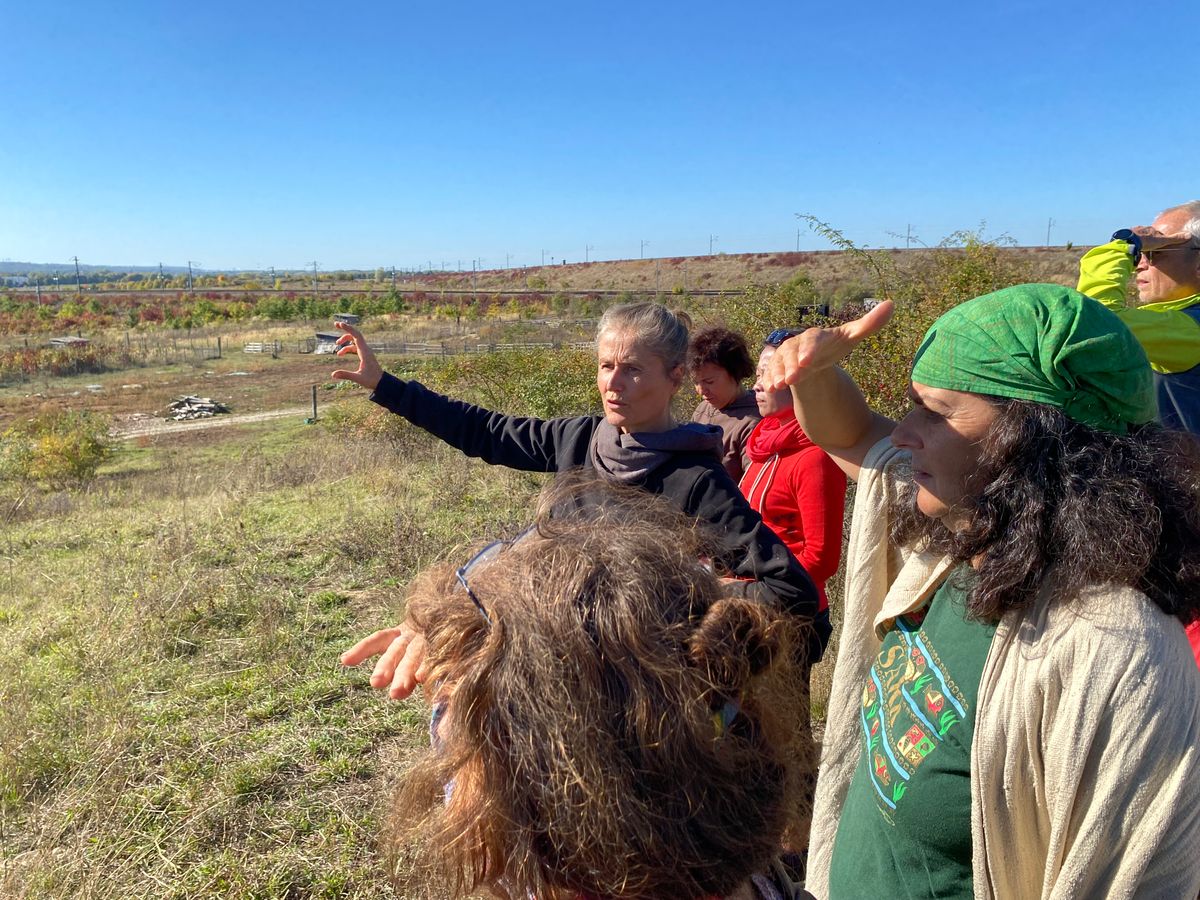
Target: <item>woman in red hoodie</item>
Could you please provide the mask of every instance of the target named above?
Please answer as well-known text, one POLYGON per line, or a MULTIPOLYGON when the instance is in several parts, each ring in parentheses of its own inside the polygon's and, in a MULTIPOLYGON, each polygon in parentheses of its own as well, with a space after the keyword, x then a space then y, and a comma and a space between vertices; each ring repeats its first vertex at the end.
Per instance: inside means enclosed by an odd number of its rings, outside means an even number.
POLYGON ((832 630, 824 582, 835 573, 840 563, 846 484, 845 475, 832 459, 808 438, 795 419, 790 390, 767 391, 761 378, 779 344, 800 332, 779 328, 766 337, 758 362, 758 379, 753 388, 761 418, 746 442, 750 464, 740 481, 740 489, 755 510, 786 545, 815 582, 819 595, 819 612, 813 624, 821 646, 811 661, 817 661, 827 644, 832 630))

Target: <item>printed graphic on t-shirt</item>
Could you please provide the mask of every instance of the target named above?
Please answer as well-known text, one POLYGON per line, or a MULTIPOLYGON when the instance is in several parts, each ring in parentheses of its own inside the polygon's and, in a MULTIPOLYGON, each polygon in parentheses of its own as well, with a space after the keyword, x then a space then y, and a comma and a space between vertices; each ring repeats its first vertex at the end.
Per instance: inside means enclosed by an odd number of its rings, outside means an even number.
POLYGON ((937 650, 921 627, 922 614, 899 618, 871 668, 862 696, 860 719, 864 734, 869 775, 880 808, 887 820, 902 801, 909 781, 929 756, 937 751, 953 728, 968 717, 969 704, 962 692, 946 671, 937 650))

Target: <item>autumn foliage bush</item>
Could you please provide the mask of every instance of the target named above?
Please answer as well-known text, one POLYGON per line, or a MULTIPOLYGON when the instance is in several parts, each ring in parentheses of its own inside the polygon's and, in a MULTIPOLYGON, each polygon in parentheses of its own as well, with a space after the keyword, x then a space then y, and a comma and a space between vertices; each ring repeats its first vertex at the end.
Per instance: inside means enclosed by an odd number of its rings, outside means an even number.
POLYGON ((856 282, 853 302, 823 296, 803 274, 782 285, 751 285, 742 294, 705 311, 707 319, 719 319, 747 336, 753 347, 773 329, 783 327, 802 328, 848 321, 864 314, 863 294, 896 302, 896 312, 888 327, 859 346, 845 364, 874 409, 894 417, 908 409, 905 397, 912 359, 926 330, 940 314, 967 299, 1031 280, 1031 267, 1021 258, 1004 252, 1009 242, 986 238, 978 231, 959 231, 902 266, 890 252, 863 250, 827 224, 809 218, 810 225, 858 263, 862 281, 856 282), (829 317, 814 313, 815 306, 830 305, 829 317))
POLYGON ((108 419, 85 412, 46 411, 12 425, 0 433, 0 480, 34 482, 54 489, 83 486, 94 477, 97 469, 113 453, 113 442, 109 435, 108 419))
POLYGON ((36 376, 50 376, 55 377, 103 372, 128 366, 130 362, 127 353, 122 349, 93 344, 81 346, 22 348, 0 352, 0 384, 27 380, 36 376))

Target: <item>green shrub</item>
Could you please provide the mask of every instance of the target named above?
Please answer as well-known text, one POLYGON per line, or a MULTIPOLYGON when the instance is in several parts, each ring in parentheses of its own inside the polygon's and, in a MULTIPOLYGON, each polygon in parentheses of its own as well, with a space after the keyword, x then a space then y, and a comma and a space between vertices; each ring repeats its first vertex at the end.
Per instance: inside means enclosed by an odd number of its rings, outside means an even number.
MULTIPOLYGON (((1033 274, 1027 262, 1003 251, 1014 242, 1007 238, 987 239, 980 231, 958 231, 927 252, 911 257, 913 262, 901 269, 889 252, 862 250, 839 231, 811 216, 801 216, 812 228, 860 264, 876 298, 895 300, 896 312, 888 327, 862 344, 847 361, 846 366, 875 410, 896 418, 908 409, 906 397, 911 361, 925 332, 939 315, 965 300, 1030 280, 1033 274)), ((862 305, 850 303, 836 311, 836 318, 845 321, 864 314, 862 305)))
POLYGON ((754 356, 759 342, 775 328, 798 326, 802 320, 801 308, 815 306, 822 302, 819 293, 806 273, 799 273, 786 283, 767 285, 749 285, 738 295, 723 299, 717 308, 718 317, 730 328, 746 336, 754 356))
POLYGON ((94 478, 97 468, 113 453, 113 444, 109 434, 109 423, 105 418, 85 412, 53 411, 39 414, 33 418, 10 427, 0 434, 0 479, 21 480, 35 482, 57 489, 69 486, 81 486, 94 478))

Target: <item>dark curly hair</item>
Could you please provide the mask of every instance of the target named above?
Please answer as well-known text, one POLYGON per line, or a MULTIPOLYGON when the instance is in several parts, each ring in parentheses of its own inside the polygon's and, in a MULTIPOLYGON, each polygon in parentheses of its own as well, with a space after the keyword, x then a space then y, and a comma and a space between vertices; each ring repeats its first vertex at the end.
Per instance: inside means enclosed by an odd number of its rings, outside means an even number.
POLYGON ((710 546, 697 525, 661 498, 592 486, 588 503, 573 503, 560 484, 549 488, 535 530, 470 572, 470 587, 488 614, 485 620, 446 565, 421 577, 408 601, 408 619, 426 635, 429 694, 445 704, 437 749, 424 752, 406 774, 390 818, 393 869, 405 896, 461 897, 483 889, 514 899, 725 897, 807 827, 813 758, 803 666, 807 624, 765 604, 724 595, 717 577, 696 561, 710 546))
POLYGON ((1090 585, 1117 584, 1138 589, 1165 612, 1187 624, 1200 617, 1200 443, 1193 436, 1148 423, 1121 437, 1068 419, 1061 410, 1031 401, 989 397, 1000 412, 984 441, 979 469, 967 486, 969 525, 957 534, 916 510, 914 484, 906 485, 893 519, 892 538, 896 543, 941 551, 961 562, 977 560, 967 605, 974 618, 997 621, 1008 610, 1030 604, 1042 586, 1049 586, 1055 599, 1067 599, 1090 585))
POLYGON ((755 363, 751 358, 746 340, 743 335, 722 326, 710 326, 697 331, 691 338, 688 349, 687 362, 688 369, 693 375, 703 364, 710 363, 725 369, 739 383, 753 375, 756 370, 755 363))

